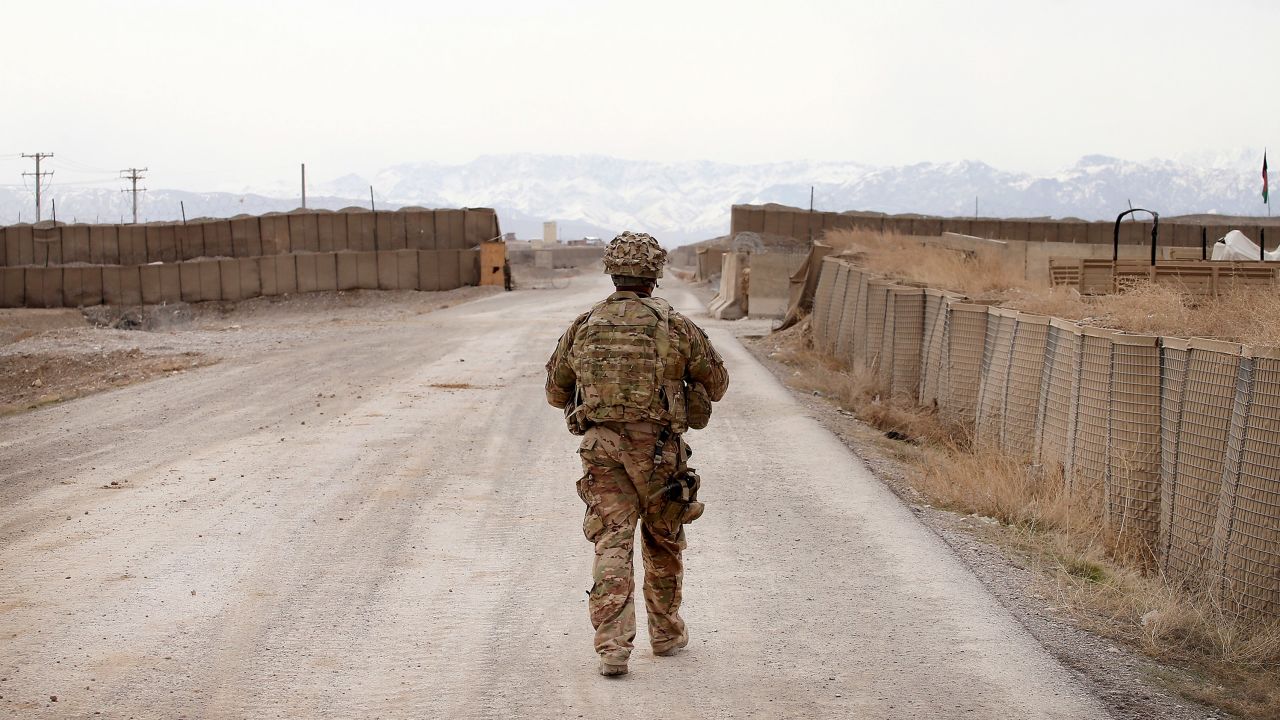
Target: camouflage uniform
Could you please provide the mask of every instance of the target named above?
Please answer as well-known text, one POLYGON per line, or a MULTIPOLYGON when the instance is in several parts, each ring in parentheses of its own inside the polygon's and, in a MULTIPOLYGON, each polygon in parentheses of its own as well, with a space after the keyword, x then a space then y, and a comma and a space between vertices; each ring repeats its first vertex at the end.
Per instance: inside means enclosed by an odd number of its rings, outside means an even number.
POLYGON ((685 625, 679 614, 683 568, 680 554, 686 545, 682 524, 662 515, 664 485, 688 455, 679 435, 684 429, 682 388, 688 383, 700 383, 712 401, 721 399, 729 381, 721 359, 702 330, 663 301, 620 290, 577 319, 561 338, 547 366, 546 396, 551 405, 563 408, 582 400, 587 427, 579 451, 585 471, 576 488, 587 507, 583 529, 587 539, 596 545, 589 605, 596 648, 604 663, 625 668, 635 636, 633 550, 636 527, 640 524, 645 575, 643 588, 654 652, 665 652, 688 643, 685 625), (651 314, 659 320, 650 323, 665 357, 654 368, 627 356, 634 326, 620 333, 617 318, 646 318, 651 314), (616 360, 616 355, 624 356, 614 376, 598 369, 616 360), (654 455, 660 436, 667 437, 657 469, 654 455), (603 316, 606 332, 592 335, 591 328, 599 325, 603 316), (642 390, 658 386, 660 398, 642 390), (669 407, 674 396, 680 409, 669 407))

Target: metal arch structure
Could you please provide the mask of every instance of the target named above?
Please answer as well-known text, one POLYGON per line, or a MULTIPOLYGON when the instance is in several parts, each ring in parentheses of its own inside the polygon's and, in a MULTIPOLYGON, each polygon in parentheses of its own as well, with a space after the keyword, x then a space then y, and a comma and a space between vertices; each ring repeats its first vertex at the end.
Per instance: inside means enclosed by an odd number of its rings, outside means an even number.
POLYGON ((1153 225, 1151 233, 1151 265, 1155 266, 1157 257, 1157 245, 1159 221, 1159 215, 1157 212, 1141 208, 1133 208, 1119 214, 1116 219, 1114 226, 1113 237, 1113 262, 1118 262, 1119 237, 1121 224, 1124 217, 1131 214, 1139 212, 1144 212, 1150 214, 1153 218, 1153 225))

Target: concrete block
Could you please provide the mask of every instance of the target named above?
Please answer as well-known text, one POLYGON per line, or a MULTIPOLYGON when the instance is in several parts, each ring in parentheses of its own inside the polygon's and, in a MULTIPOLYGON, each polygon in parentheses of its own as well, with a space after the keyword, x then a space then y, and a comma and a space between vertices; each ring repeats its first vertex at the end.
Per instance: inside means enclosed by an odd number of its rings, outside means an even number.
POLYGON ((179 257, 182 260, 191 260, 204 256, 203 224, 196 223, 175 225, 174 228, 179 257))
POLYGON ((344 215, 331 213, 320 213, 316 215, 317 227, 317 251, 322 252, 335 252, 347 249, 346 232, 346 219, 344 215))
POLYGON ((180 293, 181 300, 185 302, 199 302, 202 298, 200 286, 200 279, 199 264, 195 262, 183 262, 178 265, 180 293))
POLYGON ((276 282, 277 293, 281 295, 298 293, 297 256, 290 254, 275 256, 276 282))
POLYGON ((224 259, 218 261, 219 275, 221 290, 221 299, 225 301, 237 301, 242 300, 239 262, 235 259, 224 259))
POLYGON ((478 248, 459 251, 459 286, 478 286, 480 283, 480 251, 478 248))
POLYGON ((89 263, 100 265, 119 264, 118 228, 114 225, 94 225, 89 227, 89 263))
POLYGON ((405 211, 406 241, 407 248, 418 250, 432 250, 436 248, 434 213, 421 211, 405 211))
POLYGON ((466 244, 465 231, 465 216, 463 210, 442 209, 434 212, 437 249, 462 249, 466 244))
POLYGON ((297 279, 297 291, 301 293, 308 293, 316 291, 317 287, 316 276, 316 254, 307 253, 305 254, 299 254, 295 256, 297 279))
POLYGON ((377 247, 377 251, 400 250, 406 248, 406 236, 405 219, 402 213, 394 211, 379 211, 375 214, 377 247))
POLYGON ((461 250, 456 249, 436 250, 437 258, 440 290, 451 290, 461 286, 461 250))
POLYGON ((232 255, 238 258, 259 256, 263 254, 263 242, 260 222, 258 217, 240 217, 229 220, 232 243, 232 255))
POLYGON ((781 318, 786 314, 790 299, 790 280, 792 273, 802 265, 807 257, 807 253, 776 253, 751 254, 747 259, 750 267, 750 286, 747 306, 751 317, 764 317, 781 318))
POLYGON ((280 214, 265 215, 257 219, 260 232, 260 255, 277 255, 289 253, 291 249, 288 215, 280 214))
POLYGON ((150 305, 160 304, 163 300, 161 277, 161 265, 144 265, 139 268, 140 275, 142 300, 143 304, 150 305))
POLYGON ((32 263, 39 266, 55 265, 62 264, 61 226, 56 226, 49 227, 33 227, 34 254, 32 263))
POLYGON ((321 291, 334 291, 338 289, 336 253, 319 253, 314 256, 316 263, 316 290, 321 291))
POLYGON ((19 308, 25 306, 25 272, 23 268, 17 267, 0 267, 0 307, 7 308, 19 308))
POLYGON ((90 226, 83 224, 65 226, 62 230, 62 257, 64 263, 90 263, 89 241, 90 233, 90 226))
POLYGON ((259 257, 238 258, 240 290, 241 299, 247 299, 262 296, 259 257))
POLYGON ((338 290, 346 291, 359 288, 358 273, 358 259, 356 253, 346 252, 344 253, 336 253, 337 276, 338 290))
POLYGON ((147 262, 157 262, 172 263, 177 261, 178 257, 176 238, 173 225, 165 224, 151 224, 145 226, 145 235, 147 247, 147 262))
POLYGON ((347 223, 347 234, 348 248, 355 251, 364 252, 376 250, 375 237, 375 219, 373 213, 352 211, 344 213, 347 223))
POLYGON ((200 296, 202 301, 217 301, 222 299, 221 260, 207 260, 196 263, 199 267, 199 276, 200 296))
POLYGON ((396 257, 395 253, 391 251, 379 251, 377 254, 377 274, 378 288, 385 290, 393 290, 399 288, 398 281, 396 257))
MULTIPOLYGON (((127 305, 141 305, 143 301, 140 267, 135 265, 120 266, 119 283, 120 304, 127 305)), ((104 293, 105 295, 106 276, 104 271, 104 293)))
POLYGON ((419 282, 418 289, 425 291, 437 291, 441 289, 439 267, 439 251, 431 250, 418 251, 419 282))
POLYGON ((357 287, 361 289, 379 289, 379 265, 377 253, 372 251, 355 253, 357 266, 357 287))
POLYGON ((412 290, 419 288, 419 267, 417 259, 417 250, 398 250, 394 252, 396 269, 396 288, 412 290))
POLYGON ((318 216, 312 212, 295 212, 287 215, 289 226, 291 252, 316 252, 319 246, 318 216))

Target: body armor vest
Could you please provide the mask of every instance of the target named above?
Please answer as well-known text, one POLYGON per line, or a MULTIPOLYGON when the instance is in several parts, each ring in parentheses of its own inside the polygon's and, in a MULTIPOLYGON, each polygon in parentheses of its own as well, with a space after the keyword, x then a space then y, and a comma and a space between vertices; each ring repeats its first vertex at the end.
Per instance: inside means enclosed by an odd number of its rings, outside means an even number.
POLYGON ((578 385, 574 412, 589 423, 650 421, 669 425, 676 434, 686 431, 683 373, 684 363, 673 343, 670 325, 671 307, 666 301, 655 298, 627 299, 602 302, 595 307, 575 335, 569 357, 578 385))

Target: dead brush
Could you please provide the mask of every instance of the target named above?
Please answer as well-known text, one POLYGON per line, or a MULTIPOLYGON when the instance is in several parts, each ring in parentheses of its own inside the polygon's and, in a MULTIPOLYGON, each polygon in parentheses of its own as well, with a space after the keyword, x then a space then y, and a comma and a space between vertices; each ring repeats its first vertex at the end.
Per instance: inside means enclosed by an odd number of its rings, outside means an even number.
POLYGON ((1108 520, 1103 486, 1067 482, 1060 464, 1041 466, 999 448, 938 417, 935 412, 888 397, 870 372, 846 369, 834 357, 812 348, 807 322, 776 340, 774 356, 796 370, 790 383, 798 389, 821 394, 878 430, 899 432, 920 442, 909 452, 893 454, 913 466, 912 485, 932 504, 955 512, 994 519, 985 531, 1040 569, 1056 590, 1055 606, 1095 632, 1128 643, 1153 658, 1189 670, 1163 679, 1184 695, 1256 720, 1280 718, 1280 622, 1262 623, 1232 614, 1212 587, 1193 587, 1180 578, 1165 576, 1153 560, 1154 552, 1130 529, 1134 523, 1123 507, 1108 520))
POLYGON ((976 298, 1000 294, 1015 288, 1030 288, 1031 284, 1024 279, 1024 270, 1019 264, 1010 262, 993 253, 955 250, 932 244, 926 245, 924 240, 890 233, 848 230, 835 230, 826 232, 824 241, 837 250, 854 254, 862 265, 888 277, 964 294, 976 298))

